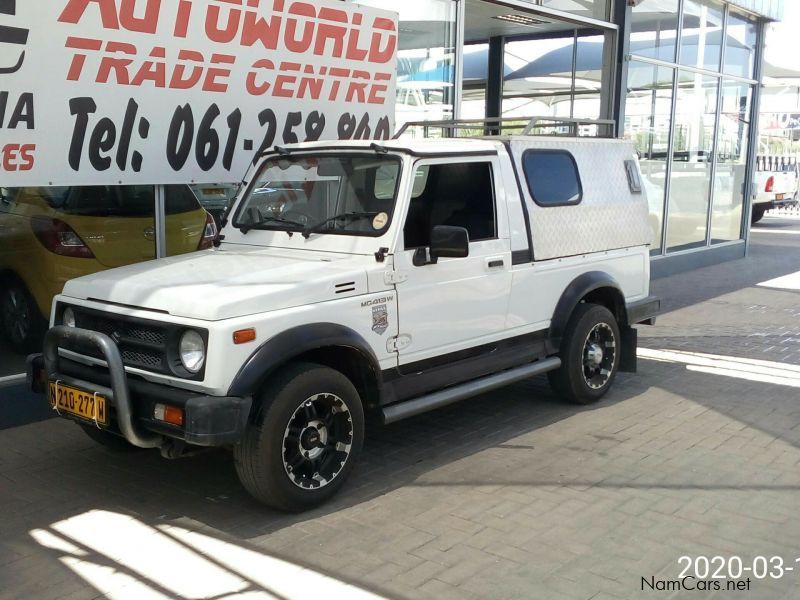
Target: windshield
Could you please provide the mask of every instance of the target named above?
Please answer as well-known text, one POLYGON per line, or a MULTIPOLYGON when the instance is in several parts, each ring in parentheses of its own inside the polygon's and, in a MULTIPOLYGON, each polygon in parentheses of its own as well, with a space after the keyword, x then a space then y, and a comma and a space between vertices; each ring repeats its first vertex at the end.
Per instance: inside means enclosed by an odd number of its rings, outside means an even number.
POLYGON ((380 155, 341 156, 325 155, 313 156, 304 155, 269 159, 263 165, 247 196, 241 203, 232 224, 244 232, 254 229, 301 231, 309 233, 379 236, 389 227, 394 209, 401 167, 400 158, 380 155))

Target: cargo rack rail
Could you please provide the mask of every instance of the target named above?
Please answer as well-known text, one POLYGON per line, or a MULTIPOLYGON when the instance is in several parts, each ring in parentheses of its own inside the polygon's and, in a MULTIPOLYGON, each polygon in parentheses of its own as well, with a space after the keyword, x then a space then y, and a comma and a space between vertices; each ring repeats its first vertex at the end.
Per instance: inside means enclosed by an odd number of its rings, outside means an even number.
POLYGON ((441 131, 439 137, 447 138, 462 137, 489 137, 507 135, 546 135, 570 137, 616 138, 616 121, 606 120, 536 116, 531 117, 506 117, 429 121, 414 121, 405 123, 394 136, 396 140, 413 128, 422 128, 424 138, 430 138, 432 131, 441 131), (596 128, 595 133, 585 134, 591 128, 596 128), (538 134, 543 129, 547 131, 538 134))

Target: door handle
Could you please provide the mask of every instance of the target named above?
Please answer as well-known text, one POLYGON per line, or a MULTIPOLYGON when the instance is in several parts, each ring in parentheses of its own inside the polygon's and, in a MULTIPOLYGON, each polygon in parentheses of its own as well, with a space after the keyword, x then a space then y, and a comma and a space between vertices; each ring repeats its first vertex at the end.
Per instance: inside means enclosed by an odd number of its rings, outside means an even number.
POLYGON ((496 259, 489 259, 487 262, 487 267, 491 269, 496 269, 504 267, 504 261, 501 257, 496 259))

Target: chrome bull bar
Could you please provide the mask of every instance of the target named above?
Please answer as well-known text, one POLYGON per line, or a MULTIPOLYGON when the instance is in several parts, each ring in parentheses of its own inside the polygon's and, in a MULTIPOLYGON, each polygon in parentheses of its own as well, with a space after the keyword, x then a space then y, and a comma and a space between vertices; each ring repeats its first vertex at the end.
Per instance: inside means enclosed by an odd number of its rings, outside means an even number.
POLYGON ((164 438, 160 435, 139 431, 133 421, 129 388, 121 354, 118 347, 110 337, 99 332, 63 326, 57 326, 48 330, 45 336, 43 353, 44 365, 48 380, 87 390, 92 390, 110 400, 116 409, 117 424, 125 439, 133 445, 142 448, 156 448, 164 445, 164 438), (110 388, 62 374, 59 369, 59 348, 68 349, 76 344, 91 345, 100 352, 108 367, 111 383, 110 388))

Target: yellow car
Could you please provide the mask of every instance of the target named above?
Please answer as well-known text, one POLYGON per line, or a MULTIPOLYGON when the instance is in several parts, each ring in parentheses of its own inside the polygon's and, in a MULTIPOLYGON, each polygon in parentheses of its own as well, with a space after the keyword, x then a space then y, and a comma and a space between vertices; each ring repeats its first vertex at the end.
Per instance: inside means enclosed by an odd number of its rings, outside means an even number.
MULTIPOLYGON (((19 352, 29 352, 40 345, 53 297, 61 292, 67 280, 99 271, 155 258, 154 186, 89 186, 83 187, 0 188, 0 332, 12 349, 19 352)), ((168 256, 209 248, 218 233, 213 219, 201 206, 187 185, 165 186, 166 242, 168 256)))

